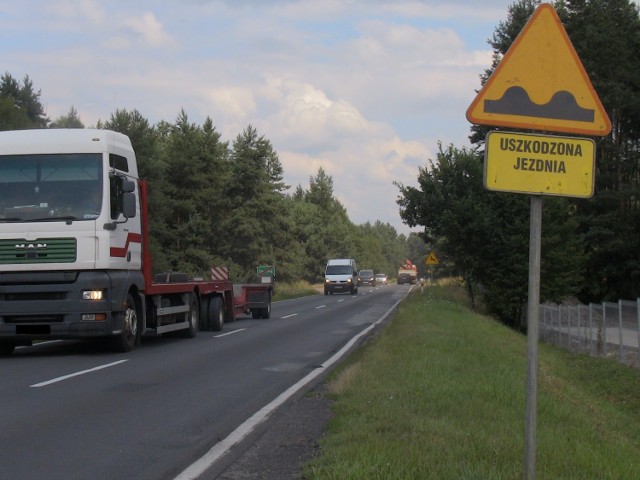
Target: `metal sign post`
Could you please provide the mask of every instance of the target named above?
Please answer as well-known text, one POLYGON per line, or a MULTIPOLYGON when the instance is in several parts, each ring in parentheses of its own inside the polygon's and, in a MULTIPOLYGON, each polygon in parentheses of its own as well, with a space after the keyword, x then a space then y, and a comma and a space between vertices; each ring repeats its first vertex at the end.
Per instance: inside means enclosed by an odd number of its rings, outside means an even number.
POLYGON ((541 249, 542 197, 538 195, 531 195, 530 200, 530 230, 529 253, 528 301, 527 318, 527 359, 528 363, 527 370, 527 382, 525 433, 525 480, 536 480, 536 438, 537 416, 537 378, 538 356, 538 317, 539 313, 541 249))

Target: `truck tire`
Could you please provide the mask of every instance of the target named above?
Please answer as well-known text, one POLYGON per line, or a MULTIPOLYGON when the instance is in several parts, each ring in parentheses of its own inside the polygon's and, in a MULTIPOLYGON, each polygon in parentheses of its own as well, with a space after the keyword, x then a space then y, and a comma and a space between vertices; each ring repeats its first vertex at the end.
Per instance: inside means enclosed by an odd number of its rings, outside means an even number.
POLYGON ((271 298, 270 294, 268 299, 267 306, 268 307, 262 308, 260 310, 260 314, 261 318, 265 319, 269 319, 271 315, 271 298))
POLYGON ((200 312, 200 322, 199 326, 201 331, 211 331, 211 320, 209 316, 209 308, 212 296, 208 296, 201 299, 200 312))
POLYGON ((133 295, 129 292, 124 306, 123 319, 123 327, 121 333, 114 337, 112 342, 114 350, 121 352, 127 352, 133 349, 138 339, 139 319, 137 308, 133 295))
POLYGON ((254 308, 252 309, 251 310, 251 314, 253 319, 258 319, 261 317, 261 313, 262 309, 254 308))
POLYGON ((224 307, 221 297, 215 296, 210 298, 208 312, 209 325, 211 326, 211 330, 216 331, 220 331, 223 329, 224 321, 224 307))
POLYGON ((189 325, 188 327, 184 332, 184 336, 187 338, 194 338, 198 332, 199 326, 200 311, 197 298, 194 293, 190 293, 188 300, 189 309, 186 315, 186 319, 189 325))

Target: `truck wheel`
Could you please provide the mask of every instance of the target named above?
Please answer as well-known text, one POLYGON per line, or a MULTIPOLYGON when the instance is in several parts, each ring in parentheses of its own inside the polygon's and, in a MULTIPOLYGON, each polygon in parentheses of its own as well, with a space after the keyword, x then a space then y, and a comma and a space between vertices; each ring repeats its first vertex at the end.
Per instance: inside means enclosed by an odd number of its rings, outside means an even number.
POLYGON ((184 337, 191 338, 195 337, 199 328, 199 309, 197 297, 191 292, 188 299, 189 308, 186 319, 189 325, 187 329, 184 332, 184 337))
POLYGON ((224 312, 223 303, 220 297, 215 296, 210 299, 209 304, 208 313, 209 323, 212 331, 220 331, 223 329, 224 321, 224 312))
POLYGON ((121 333, 113 338, 113 345, 115 350, 121 352, 127 352, 133 349, 136 343, 138 335, 138 323, 139 325, 137 310, 133 295, 129 292, 124 306, 123 319, 123 327, 121 333))
POLYGON ((255 319, 259 319, 261 316, 261 310, 263 309, 253 308, 255 309, 251 309, 252 318, 255 319))

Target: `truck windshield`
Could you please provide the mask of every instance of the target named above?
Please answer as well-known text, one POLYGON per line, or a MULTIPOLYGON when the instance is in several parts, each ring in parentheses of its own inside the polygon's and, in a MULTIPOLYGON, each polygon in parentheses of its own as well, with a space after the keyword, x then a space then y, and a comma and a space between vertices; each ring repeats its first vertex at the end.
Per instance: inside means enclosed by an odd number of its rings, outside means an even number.
POLYGON ((352 267, 348 265, 330 265, 326 267, 326 275, 351 275, 353 272, 352 267))
POLYGON ((98 153, 91 154, 52 154, 30 155, 0 155, 0 222, 24 222, 70 220, 88 220, 98 218, 102 203, 102 156, 98 153))

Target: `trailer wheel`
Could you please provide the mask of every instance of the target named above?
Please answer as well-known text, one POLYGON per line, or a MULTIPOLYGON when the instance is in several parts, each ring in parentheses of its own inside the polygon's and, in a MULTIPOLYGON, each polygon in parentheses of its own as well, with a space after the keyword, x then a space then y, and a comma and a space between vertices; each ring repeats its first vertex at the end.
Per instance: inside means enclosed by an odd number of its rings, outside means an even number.
POLYGON ((212 331, 220 331, 223 329, 224 321, 224 310, 222 301, 220 297, 214 296, 209 300, 208 315, 209 323, 212 331))
POLYGON ((184 331, 185 337, 190 338, 195 337, 199 328, 199 322, 200 312, 196 296, 190 292, 188 300, 189 304, 189 308, 186 319, 190 326, 184 331))
POLYGON ((138 326, 139 322, 136 304, 133 295, 129 292, 124 306, 123 319, 123 327, 121 333, 113 338, 113 345, 115 350, 121 352, 127 352, 133 349, 136 343, 138 335, 138 326))
POLYGON ((254 308, 255 309, 251 309, 252 318, 255 319, 259 319, 261 316, 262 309, 254 308))
POLYGON ((210 296, 201 298, 200 313, 200 331, 210 331, 211 329, 209 313, 209 308, 211 300, 210 296))
POLYGON ((270 294, 267 303, 267 307, 263 308, 260 309, 260 316, 264 319, 269 319, 271 314, 271 296, 270 294))

